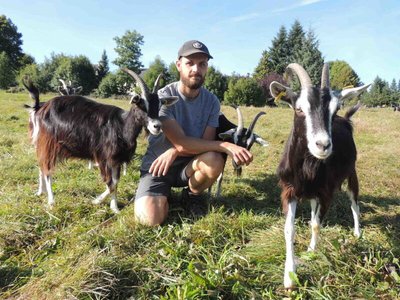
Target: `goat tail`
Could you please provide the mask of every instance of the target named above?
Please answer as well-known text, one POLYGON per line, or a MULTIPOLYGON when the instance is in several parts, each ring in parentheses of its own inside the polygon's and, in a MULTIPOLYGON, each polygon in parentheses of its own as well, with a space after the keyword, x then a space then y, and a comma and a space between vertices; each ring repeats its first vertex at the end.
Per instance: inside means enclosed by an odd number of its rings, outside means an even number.
MULTIPOLYGON (((34 106, 32 107, 35 112, 39 110, 40 106, 39 94, 39 90, 37 88, 33 83, 29 76, 26 75, 22 80, 22 83, 29 93, 31 98, 35 101, 34 104, 34 106)), ((26 105, 25 105, 25 107, 30 107, 26 105)))
POLYGON ((361 102, 359 100, 358 103, 349 109, 345 114, 344 118, 348 120, 350 120, 351 117, 358 111, 361 106, 361 102))

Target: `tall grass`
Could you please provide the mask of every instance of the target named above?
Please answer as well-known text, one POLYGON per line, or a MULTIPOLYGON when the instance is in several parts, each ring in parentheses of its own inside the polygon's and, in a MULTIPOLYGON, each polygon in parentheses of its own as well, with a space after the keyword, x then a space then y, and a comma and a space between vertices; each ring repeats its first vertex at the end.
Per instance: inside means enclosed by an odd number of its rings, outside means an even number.
MULTIPOLYGON (((146 137, 140 136, 136 157, 128 167, 128 176, 122 176, 119 186, 120 207, 124 207, 119 215, 112 214, 107 205, 93 206, 90 201, 105 189, 97 170, 88 170, 86 161, 72 160, 58 166, 54 179, 55 209, 46 211, 46 196, 35 196, 38 172, 34 150, 27 137, 27 111, 21 106, 29 101, 27 94, 0 94, 0 298, 19 299, 283 299, 394 299, 400 297, 399 261, 400 249, 400 150, 398 146, 400 138, 400 114, 387 109, 362 109, 353 118, 358 155, 357 169, 359 173, 363 236, 357 240, 352 235, 352 219, 348 198, 340 191, 325 220, 318 249, 314 254, 306 252, 310 236, 308 202, 299 207, 296 222, 296 254, 299 258, 298 289, 290 293, 284 290, 282 285, 285 254, 283 223, 275 171, 292 123, 292 110, 284 108, 262 108, 268 114, 260 118, 255 131, 271 143, 267 148, 253 146, 254 162, 244 169, 242 178, 234 178, 231 166, 227 164, 222 196, 219 200, 211 197, 211 212, 205 217, 196 221, 186 218, 179 207, 172 206, 166 224, 151 229, 136 224, 133 217, 133 204, 129 201, 134 195, 138 181, 138 168, 146 146, 146 137)), ((243 108, 246 126, 260 108, 243 108)), ((98 100, 127 108, 128 104, 122 100, 98 100)), ((232 108, 223 106, 223 110, 231 119, 236 120, 236 113, 232 108)), ((180 191, 176 189, 173 196, 178 197, 180 191)), ((44 100, 49 99, 51 95, 43 95, 44 100)))

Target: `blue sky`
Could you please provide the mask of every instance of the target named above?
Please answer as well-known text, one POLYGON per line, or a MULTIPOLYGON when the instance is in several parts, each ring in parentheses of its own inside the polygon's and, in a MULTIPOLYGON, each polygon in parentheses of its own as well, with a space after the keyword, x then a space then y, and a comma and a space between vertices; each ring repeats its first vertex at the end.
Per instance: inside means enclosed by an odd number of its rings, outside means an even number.
POLYGON ((214 58, 210 63, 224 74, 238 73, 242 74, 253 73, 264 50, 268 49, 282 24, 289 30, 295 19, 299 20, 305 30, 313 29, 319 41, 319 47, 326 61, 339 59, 347 61, 365 83, 372 82, 377 75, 389 82, 394 78, 398 82, 400 78, 400 0, 359 0, 351 1, 337 0, 249 0, 245 1, 187 0, 126 1, 120 0, 107 1, 101 0, 55 0, 51 1, 37 0, 0 0, 0 13, 11 19, 23 36, 23 51, 35 57, 36 61, 40 63, 53 52, 71 55, 85 55, 94 63, 99 62, 103 49, 107 52, 112 70, 116 68, 111 62, 116 58, 114 37, 121 37, 128 30, 135 30, 144 36, 141 61, 147 67, 158 55, 168 65, 176 59, 177 51, 181 44, 187 40, 196 39, 205 42, 214 58))

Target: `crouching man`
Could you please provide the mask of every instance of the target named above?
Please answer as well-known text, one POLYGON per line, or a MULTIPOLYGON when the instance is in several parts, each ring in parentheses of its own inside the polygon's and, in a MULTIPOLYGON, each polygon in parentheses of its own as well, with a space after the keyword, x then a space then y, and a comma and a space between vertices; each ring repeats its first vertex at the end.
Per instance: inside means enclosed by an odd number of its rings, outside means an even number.
POLYGON ((163 223, 167 216, 169 207, 168 202, 172 187, 183 187, 182 194, 182 203, 189 213, 196 217, 206 214, 208 206, 205 197, 201 197, 201 193, 214 183, 224 168, 224 159, 222 153, 226 153, 239 165, 248 165, 253 159, 252 154, 246 149, 231 143, 216 140, 216 131, 220 110, 220 103, 216 96, 201 86, 204 82, 208 67, 208 62, 212 57, 204 44, 196 40, 192 40, 184 43, 179 50, 176 65, 181 79, 168 85, 159 91, 159 96, 178 96, 179 100, 175 105, 161 108, 159 115, 162 122, 163 134, 149 137, 149 144, 141 165, 141 176, 135 198, 134 208, 136 221, 151 226, 163 223))

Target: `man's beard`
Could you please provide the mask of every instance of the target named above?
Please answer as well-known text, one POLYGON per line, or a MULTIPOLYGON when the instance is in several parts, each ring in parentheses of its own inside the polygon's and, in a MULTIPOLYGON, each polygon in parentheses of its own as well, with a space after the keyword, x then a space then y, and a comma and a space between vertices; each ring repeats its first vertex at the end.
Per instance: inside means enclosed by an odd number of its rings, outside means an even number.
POLYGON ((205 80, 205 78, 200 76, 197 76, 195 77, 200 78, 194 82, 189 79, 191 79, 190 77, 188 78, 182 77, 181 79, 184 85, 189 88, 195 90, 199 89, 203 84, 205 80))

